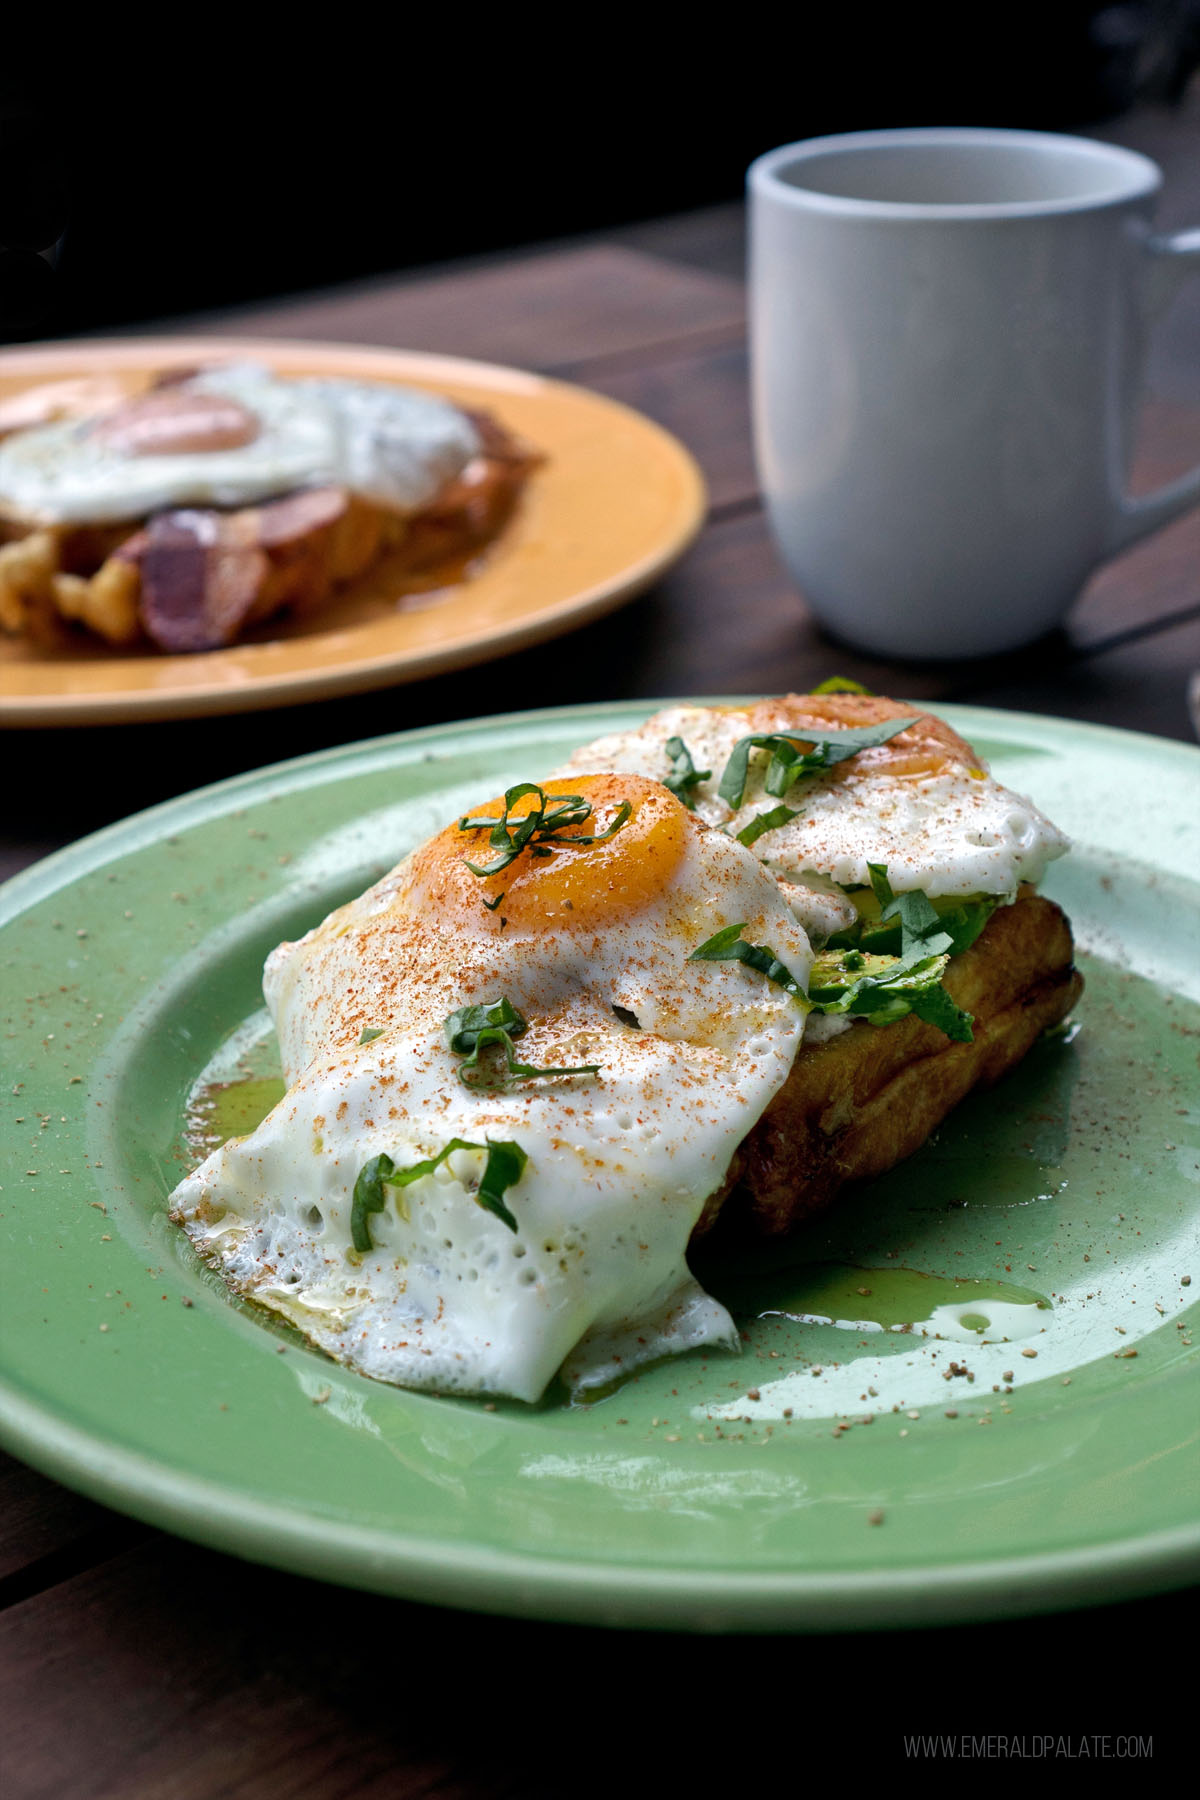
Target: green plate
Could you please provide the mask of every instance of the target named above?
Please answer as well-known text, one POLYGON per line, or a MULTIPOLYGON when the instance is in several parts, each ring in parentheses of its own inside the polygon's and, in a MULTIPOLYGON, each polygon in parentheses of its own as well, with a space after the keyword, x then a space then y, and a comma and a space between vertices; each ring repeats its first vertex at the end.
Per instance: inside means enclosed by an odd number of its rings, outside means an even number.
POLYGON ((261 962, 274 943, 309 926, 473 800, 553 767, 578 743, 646 716, 645 703, 450 725, 321 754, 218 785, 132 819, 41 863, 0 892, 0 982, 4 998, 0 1231, 0 1433, 8 1447, 54 1477, 155 1524, 249 1558, 351 1585, 475 1608, 596 1623, 759 1630, 983 1619, 1161 1590, 1200 1573, 1192 1316, 1199 1293, 1197 1059, 1200 1042, 1200 753, 1176 744, 1060 722, 947 706, 945 717, 1077 839, 1046 885, 1073 915, 1088 981, 1077 1037, 1043 1041, 1007 1082, 967 1104, 916 1159, 843 1203, 776 1259, 705 1272, 743 1323, 743 1355, 698 1353, 654 1368, 589 1407, 495 1405, 405 1393, 348 1373, 227 1293, 164 1216, 166 1197, 182 1171, 181 1129, 188 1090, 240 1027, 252 1062, 261 962))

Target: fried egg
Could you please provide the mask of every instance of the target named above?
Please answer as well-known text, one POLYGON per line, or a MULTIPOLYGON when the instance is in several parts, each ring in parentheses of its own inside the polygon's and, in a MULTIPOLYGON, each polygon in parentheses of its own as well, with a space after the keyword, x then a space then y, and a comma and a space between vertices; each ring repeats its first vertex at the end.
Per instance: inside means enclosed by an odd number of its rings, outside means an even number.
POLYGON ((93 417, 65 419, 12 434, 0 446, 0 512, 44 524, 115 523, 140 519, 162 509, 183 506, 239 507, 310 486, 337 485, 390 510, 406 513, 420 509, 480 451, 480 440, 471 419, 446 400, 415 389, 332 377, 281 377, 256 364, 233 364, 205 371, 158 394, 93 417), (183 394, 224 399, 231 429, 213 435, 211 447, 156 452, 150 432, 121 429, 140 404, 145 415, 156 402, 183 394))
POLYGON ((736 1148, 787 1078, 803 1036, 811 949, 773 878, 742 845, 707 826, 653 779, 603 773, 518 791, 471 814, 517 827, 539 808, 545 820, 572 795, 592 811, 552 835, 535 833, 509 860, 494 827, 453 822, 360 897, 269 957, 263 985, 280 1041, 288 1092, 253 1134, 220 1147, 174 1191, 171 1213, 236 1291, 288 1318, 329 1354, 365 1374, 410 1387, 538 1399, 559 1370, 575 1389, 607 1381, 647 1360, 702 1344, 737 1347, 731 1317, 690 1276, 684 1252, 705 1200, 721 1186, 736 1148), (508 1043, 480 1046, 475 1070, 445 1031, 451 1014, 505 1000, 528 1027, 508 1043), (739 962, 691 959, 716 930, 739 924, 748 943, 769 948, 799 992, 739 962), (365 1212, 363 1170, 381 1156, 397 1179, 371 1192, 380 1209, 365 1212), (509 1166, 502 1196, 489 1170, 498 1148, 509 1166), (555 1074, 507 1074, 508 1055, 522 1068, 555 1074))
POLYGON ((768 747, 751 751, 746 787, 739 806, 730 806, 717 791, 735 746, 746 736, 780 734, 807 744, 804 727, 835 732, 911 715, 913 724, 888 740, 793 784, 783 802, 794 816, 758 837, 752 850, 775 875, 810 934, 819 942, 854 921, 855 909, 842 890, 870 887, 870 864, 884 864, 896 893, 920 889, 932 899, 983 895, 1013 899, 1021 883, 1039 881, 1047 864, 1068 849, 1068 839, 1027 799, 997 784, 969 744, 943 722, 912 707, 873 695, 796 695, 737 708, 672 707, 658 713, 637 730, 604 736, 577 750, 559 772, 565 775, 609 769, 627 770, 662 782, 673 770, 667 741, 677 738, 686 745, 696 772, 709 772, 687 790, 698 818, 734 835, 782 803, 764 787, 771 754, 768 747))

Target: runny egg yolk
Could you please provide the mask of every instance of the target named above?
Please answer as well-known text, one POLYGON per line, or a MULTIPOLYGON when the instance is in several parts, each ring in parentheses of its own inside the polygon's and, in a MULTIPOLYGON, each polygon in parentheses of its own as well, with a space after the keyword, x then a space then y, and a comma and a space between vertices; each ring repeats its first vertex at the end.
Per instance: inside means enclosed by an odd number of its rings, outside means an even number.
MULTIPOLYGON (((493 845, 489 828, 462 830, 458 821, 444 829, 415 855, 412 872, 413 886, 433 911, 455 928, 491 933, 504 929, 535 932, 544 927, 588 930, 643 909, 656 901, 673 877, 685 851, 691 819, 685 808, 660 784, 633 774, 604 773, 549 781, 516 801, 506 820, 510 832, 534 811, 551 812, 564 796, 580 796, 592 809, 586 818, 552 828, 553 837, 538 831, 512 861, 494 874, 480 876, 468 865, 486 869, 504 856, 504 845, 493 845), (628 818, 607 838, 625 802, 631 807, 628 818)), ((468 818, 499 820, 504 812, 503 797, 473 809, 468 818)))
POLYGON ((883 776, 922 779, 948 773, 961 766, 976 769, 975 752, 946 722, 927 714, 914 713, 910 707, 884 697, 832 694, 793 696, 784 704, 790 716, 785 725, 779 722, 781 702, 768 701, 744 710, 750 731, 784 734, 805 751, 813 746, 804 733, 805 723, 835 731, 881 723, 911 714, 911 726, 884 743, 861 751, 837 766, 828 779, 847 786, 863 779, 883 776))

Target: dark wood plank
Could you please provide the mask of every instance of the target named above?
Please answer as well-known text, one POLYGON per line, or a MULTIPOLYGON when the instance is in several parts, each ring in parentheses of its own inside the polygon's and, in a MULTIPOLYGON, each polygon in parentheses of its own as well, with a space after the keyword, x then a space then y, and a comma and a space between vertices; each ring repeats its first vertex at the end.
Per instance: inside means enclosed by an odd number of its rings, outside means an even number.
POLYGON ((688 557, 656 590, 623 614, 624 633, 618 641, 615 620, 590 629, 589 679, 622 683, 609 691, 638 694, 803 692, 833 672, 849 675, 875 690, 924 699, 972 699, 1010 689, 1030 697, 995 703, 1042 712, 1060 711, 1054 697, 1060 688, 1069 701, 1061 710, 1069 717, 1187 737, 1191 728, 1169 684, 1176 673, 1181 693, 1184 670, 1172 668, 1191 627, 1162 631, 1172 648, 1156 651, 1149 635, 1128 664, 1129 678, 1092 674, 1113 666, 1099 654, 1108 643, 1166 614, 1183 615, 1200 605, 1189 555, 1200 551, 1200 514, 1194 514, 1125 558, 1124 579, 1107 573, 1086 593, 1065 630, 1004 656, 965 662, 907 662, 875 657, 840 644, 817 625, 781 564, 762 515, 755 513, 710 527, 688 557), (1140 669, 1145 692, 1132 676, 1140 669))
MULTIPOLYGON (((1100 572, 1080 602, 1068 631, 1021 655, 980 665, 896 665, 839 647, 817 629, 775 555, 756 501, 741 333, 741 208, 729 207, 633 229, 619 245, 585 245, 406 280, 377 282, 203 321, 206 329, 367 340, 481 356, 574 374, 651 414, 691 445, 706 469, 718 518, 683 565, 630 609, 551 646, 408 689, 386 715, 414 725, 526 704, 720 691, 749 693, 810 685, 835 668, 876 687, 932 700, 948 695, 1188 736, 1183 677, 1200 662, 1192 611, 1200 600, 1200 514, 1194 513, 1100 572)), ((355 700, 297 708, 262 719, 136 727, 88 734, 88 780, 77 781, 78 733, 39 733, 38 752, 62 799, 50 832, 41 800, 10 793, 0 851, 0 878, 84 831, 150 802, 270 759, 352 739, 380 728, 381 712, 355 700)), ((1146 414, 1136 485, 1156 485, 1200 454, 1200 408, 1186 382, 1196 372, 1197 304, 1181 302, 1156 336, 1151 366, 1158 391, 1146 414)), ((14 1464, 0 1470, 0 1501, 9 1522, 0 1546, 0 1575, 24 1572, 92 1542, 111 1517, 14 1464)), ((1169 160, 1164 221, 1180 223, 1191 192, 1169 160)))
MULTIPOLYGON (((704 470, 714 514, 757 509, 759 502, 752 446, 746 355, 742 345, 727 345, 663 356, 652 363, 610 371, 587 369, 589 385, 653 417, 688 445, 704 470)), ((1069 623, 1071 641, 1086 649, 1134 626, 1171 618, 1200 601, 1200 507, 1100 569, 1081 595, 1069 623)), ((1200 459, 1200 407, 1154 395, 1144 407, 1130 491, 1143 494, 1168 482, 1200 459)))
POLYGON ((986 679, 964 686, 959 696, 975 703, 1107 724, 1195 743, 1196 737, 1187 702, 1188 679, 1200 669, 1200 607, 1192 618, 1176 626, 1121 643, 1053 669, 1040 669, 1035 659, 1027 657, 1019 672, 991 681, 986 679))
POLYGON ((746 208, 741 199, 623 228, 608 235, 610 240, 645 253, 738 280, 744 279, 747 253, 746 208))
MULTIPOLYGON (((376 696, 354 697, 221 721, 185 720, 99 729, 87 734, 88 780, 77 780, 80 734, 70 729, 37 733, 39 764, 57 796, 54 824, 61 843, 196 786, 273 761, 397 728, 543 705, 580 704, 624 697, 759 693, 809 688, 833 671, 851 676, 880 692, 902 692, 916 698, 973 697, 1035 667, 1039 711, 1055 711, 1054 686, 1075 658, 1123 630, 1148 624, 1136 583, 1102 596, 1102 619, 1093 630, 1085 598, 1069 633, 1055 634, 1033 648, 978 663, 910 663, 901 665, 842 646, 818 628, 780 562, 760 511, 710 525, 683 561, 652 590, 620 611, 547 645, 376 696)), ((7 796, 0 847, 10 869, 32 860, 48 843, 43 789, 17 785, 7 796)), ((1145 718, 1145 707, 1125 689, 1097 688, 1089 711, 1086 677, 1076 685, 1083 716, 1133 728, 1145 718)), ((1124 560, 1170 556, 1186 577, 1186 554, 1168 532, 1124 560)), ((1154 605, 1178 611, 1194 588, 1179 598, 1174 587, 1154 605)), ((1189 543, 1200 519, 1171 528, 1189 543)))
MULTIPOLYGON (((1200 85, 1194 82, 1177 106, 1145 105, 1115 121, 1086 129, 1083 135, 1136 150, 1156 161, 1164 171, 1164 189, 1158 209, 1159 229, 1174 230, 1200 223, 1200 85)), ((607 233, 608 239, 659 257, 740 279, 746 263, 745 208, 741 201, 732 201, 638 224, 607 233)), ((1189 290, 1200 313, 1200 286, 1189 290)), ((1200 368, 1193 367, 1193 375, 1200 381, 1200 368)))
POLYGON ((1200 605, 1200 511, 1194 510, 1100 570, 1087 587, 1070 616, 1069 627, 1074 644, 1087 653, 1130 631, 1167 627, 1200 605))
POLYGON ((680 344, 673 351, 660 348, 653 360, 602 366, 591 360, 560 370, 563 375, 584 380, 588 386, 645 413, 682 440, 698 460, 709 488, 710 505, 718 514, 730 508, 757 509, 760 503, 753 454, 746 350, 741 340, 696 347, 680 344))
MULTIPOLYGON (((763 515, 758 511, 710 526, 684 561, 647 596, 589 634, 594 643, 582 663, 591 699, 622 692, 655 697, 677 694, 752 694, 790 690, 805 691, 834 672, 849 676, 880 692, 896 687, 896 664, 837 643, 817 626, 778 557, 763 515)), ((923 697, 945 694, 950 682, 949 668, 931 663, 907 667, 903 672, 905 691, 923 697)))
MULTIPOLYGON (((1068 1721, 1060 1694, 1062 1668, 1089 1665, 1096 1642, 1167 1642, 1190 1627, 1196 1596, 1189 1593, 1062 1618, 929 1632, 889 1651, 875 1639, 874 1676, 864 1675, 865 1637, 711 1639, 533 1624, 435 1610, 331 1588, 159 1538, 0 1617, 0 1709, 15 1723, 0 1754, 0 1789, 8 1800, 371 1800, 391 1795, 561 1800, 566 1793, 654 1792, 660 1775, 710 1793, 714 1708, 741 1761, 752 1757, 755 1786, 796 1775, 797 1732, 772 1718, 773 1695, 819 1706, 822 1735, 861 1730, 864 1680, 870 1690, 872 1765, 902 1766, 904 1730, 978 1731, 979 1704, 958 1715, 943 1671, 968 1665, 991 1730, 1166 1732, 1182 1747, 1187 1722, 1173 1717, 1155 1658, 1126 1658, 1102 1723, 1068 1721), (1047 1695, 1059 1696, 1053 1721, 1046 1719, 1047 1695)), ((1156 1734, 1155 1755, 1169 1755, 1168 1740, 1156 1734)))
MULTIPOLYGON (((1158 163, 1164 173, 1164 184, 1155 215, 1159 231, 1175 231, 1200 225, 1200 83, 1193 82, 1177 107, 1144 107, 1091 133, 1101 140, 1138 151, 1158 163)), ((1200 280, 1193 278, 1184 283, 1168 315, 1156 323, 1149 341, 1148 372, 1153 392, 1200 406, 1200 280)))
MULTIPOLYGON (((1048 639, 1037 651, 975 665, 896 665, 839 647, 816 628, 779 563, 758 513, 711 527, 677 570, 630 608, 563 641, 407 690, 402 715, 409 726, 484 713, 513 701, 582 703, 625 694, 653 699, 683 693, 750 693, 809 687, 832 672, 850 674, 873 688, 930 700, 951 697, 1012 709, 1047 712, 1186 738, 1192 736, 1184 698, 1187 672, 1200 666, 1200 620, 1096 653, 1064 636, 1048 639)), ((272 713, 268 738, 261 717, 234 718, 215 734, 206 720, 112 729, 89 737, 89 782, 60 782, 59 826, 66 841, 141 806, 264 761, 364 735, 379 719, 357 699, 272 713)), ((0 1480, 0 1576, 26 1570, 47 1558, 93 1543, 95 1555, 107 1550, 107 1514, 10 1461, 0 1480)), ((9 796, 7 867, 30 861, 46 846, 41 801, 18 790, 9 796)), ((77 733, 46 732, 37 740, 44 767, 72 767, 78 752, 77 733)), ((1197 527, 1189 522, 1172 530, 1184 538, 1197 527)))
MULTIPOLYGON (((64 843, 139 809, 206 783, 273 761, 380 732, 528 707, 587 703, 623 697, 760 692, 811 686, 834 669, 883 691, 896 684, 893 665, 834 645, 819 633, 778 561, 759 512, 710 526, 680 565, 652 591, 610 616, 547 645, 393 691, 392 695, 355 697, 220 721, 186 720, 104 728, 88 734, 88 780, 69 779, 79 759, 79 732, 68 729, 41 731, 36 739, 41 768, 57 795, 55 827, 64 843)), ((18 786, 8 796, 1 840, 11 861, 46 841, 42 791, 18 786)), ((928 697, 946 693, 951 677, 947 668, 905 669, 905 690, 928 697)))
POLYGON ((6 842, 4 834, 0 833, 0 882, 6 880, 31 863, 61 847, 65 839, 39 834, 23 835, 20 843, 6 842))
MULTIPOLYGON (((55 1579, 64 1552, 73 1551, 86 1560, 104 1546, 118 1516, 44 1477, 7 1454, 0 1452, 0 1605, 15 1592, 24 1590, 19 1581, 38 1565, 47 1565, 47 1579, 55 1579)), ((46 1585, 39 1576, 36 1585, 46 1585)))
POLYGON ((745 315, 741 282, 672 263, 634 250, 601 243, 400 280, 389 278, 215 315, 166 322, 162 329, 199 330, 221 336, 259 335, 383 345, 463 356, 540 370, 673 341, 692 333, 739 332, 745 315))

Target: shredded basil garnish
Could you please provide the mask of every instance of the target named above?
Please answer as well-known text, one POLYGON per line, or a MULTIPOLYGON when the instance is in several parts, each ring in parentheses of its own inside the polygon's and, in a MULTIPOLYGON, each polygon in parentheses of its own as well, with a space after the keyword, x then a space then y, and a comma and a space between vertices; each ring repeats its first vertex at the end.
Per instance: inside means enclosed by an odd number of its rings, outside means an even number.
POLYGON ((695 803, 690 790, 711 777, 711 769, 697 771, 686 743, 679 736, 671 736, 666 742, 664 747, 667 754, 672 760, 671 772, 662 783, 689 810, 694 810, 695 803))
POLYGON ((635 1030, 641 1030, 640 1022, 636 1014, 631 1010, 617 1004, 613 1003, 611 1009, 614 1015, 623 1023, 635 1030))
POLYGON ((739 923, 724 928, 691 953, 689 960, 727 961, 734 960, 760 972, 795 998, 807 1004, 807 999, 804 990, 786 966, 768 948, 752 945, 741 937, 745 924, 739 923))
POLYGON ((630 818, 633 809, 629 801, 621 802, 612 823, 605 831, 592 835, 576 833, 564 835, 564 828, 583 823, 594 811, 589 801, 578 795, 550 796, 537 784, 521 783, 505 791, 503 812, 499 818, 463 816, 458 822, 459 831, 489 830, 489 846, 502 852, 494 862, 481 867, 468 861, 465 866, 479 877, 490 877, 508 867, 528 846, 534 855, 549 856, 555 846, 585 846, 603 842, 612 837, 630 818), (510 825, 510 811, 519 800, 530 795, 538 795, 539 803, 510 825))
POLYGON ((789 734, 773 733, 747 736, 737 743, 723 772, 718 792, 734 810, 742 804, 748 778, 750 754, 755 749, 770 749, 772 753, 765 780, 766 793, 778 798, 784 797, 798 778, 827 769, 864 749, 880 745, 919 722, 913 716, 835 731, 800 724, 789 734), (800 751, 799 743, 810 743, 815 747, 809 751, 800 751))
POLYGON ((757 815, 737 834, 737 841, 750 848, 763 835, 788 823, 799 815, 796 810, 782 804, 777 807, 757 815))
POLYGON ((351 1232, 354 1248, 362 1253, 374 1248, 368 1218, 369 1214, 383 1211, 386 1203, 384 1180, 395 1172, 392 1159, 384 1153, 371 1159, 359 1172, 353 1191, 351 1217, 351 1232))
MULTIPOLYGON (((896 894, 891 887, 886 865, 867 863, 873 893, 880 904, 880 922, 885 923, 892 917, 898 918, 901 930, 901 954, 905 957, 920 945, 928 952, 956 953, 955 935, 947 929, 944 916, 922 890, 911 890, 896 894)), ((990 910, 996 902, 984 902, 990 910)))
POLYGON ((935 1026, 953 1041, 972 1042, 974 1016, 957 1005, 939 979, 914 988, 909 996, 913 1012, 924 1021, 935 1026))
POLYGON ((948 910, 939 909, 939 917, 943 928, 952 938, 951 956, 960 955, 974 943, 1001 902, 1001 896, 986 896, 977 900, 963 903, 948 910))
MULTIPOLYGON (((860 916, 851 924, 830 935, 825 949, 861 949, 877 954, 889 955, 900 954, 903 947, 903 931, 900 910, 890 912, 885 920, 883 914, 895 897, 886 879, 883 865, 875 865, 877 887, 873 886, 879 911, 872 914, 865 912, 859 900, 860 916)), ((951 940, 949 955, 958 956, 976 940, 1002 899, 995 895, 975 895, 964 897, 941 897, 928 902, 935 910, 939 927, 951 940)), ((855 888, 844 888, 853 900, 857 897, 855 888)), ((911 937, 914 914, 909 911, 911 937)))
POLYGON ((506 1061, 502 1079, 558 1077, 567 1075, 600 1073, 600 1064, 561 1068, 539 1067, 518 1061, 514 1053, 513 1039, 528 1030, 528 1022, 506 996, 497 1001, 482 1005, 467 1006, 457 1010, 445 1020, 444 1031, 450 1051, 465 1058, 458 1070, 459 1080, 467 1087, 477 1085, 467 1071, 488 1072, 486 1066, 480 1063, 480 1051, 492 1045, 503 1049, 506 1061))
POLYGON ((824 951, 815 958, 810 983, 810 997, 815 1010, 828 1015, 854 1014, 878 1026, 894 1023, 911 1012, 939 1028, 954 1041, 972 1041, 971 1016, 958 1008, 940 982, 948 959, 945 954, 921 955, 919 951, 902 958, 824 951))
POLYGON ((384 1028, 364 1027, 358 1041, 358 1046, 365 1046, 384 1034, 384 1028))
MULTIPOLYGON (((886 923, 891 917, 898 917, 901 927, 901 954, 906 954, 917 944, 941 933, 940 914, 922 890, 910 890, 897 894, 892 889, 887 872, 887 865, 867 863, 872 890, 880 905, 880 923, 886 923)), ((942 948, 949 948, 949 937, 942 948)))
POLYGON ((351 1218, 351 1232, 354 1248, 363 1254, 374 1248, 369 1223, 369 1214, 384 1211, 387 1187, 404 1188, 419 1179, 434 1172, 455 1150, 486 1150, 488 1159, 474 1196, 477 1204, 495 1215, 515 1234, 519 1229, 517 1220, 504 1202, 503 1194, 520 1179, 528 1160, 527 1155, 516 1142, 488 1140, 482 1144, 454 1138, 435 1156, 398 1170, 391 1157, 384 1153, 371 1159, 360 1172, 353 1191, 351 1218))
POLYGON ((816 957, 810 982, 810 996, 816 1009, 827 1014, 854 1013, 877 1025, 889 1024, 911 1012, 942 1030, 953 1041, 972 1042, 973 1016, 957 1006, 941 982, 950 956, 956 953, 956 940, 932 901, 920 889, 894 894, 884 864, 867 864, 872 890, 880 906, 880 923, 897 918, 901 937, 899 957, 828 947, 816 957))
POLYGON ((451 1014, 445 1021, 444 1030, 449 1047, 455 1054, 466 1055, 476 1050, 480 1033, 490 1029, 500 1029, 512 1037, 519 1036, 528 1029, 527 1021, 506 996, 495 1002, 464 1007, 451 1014))

